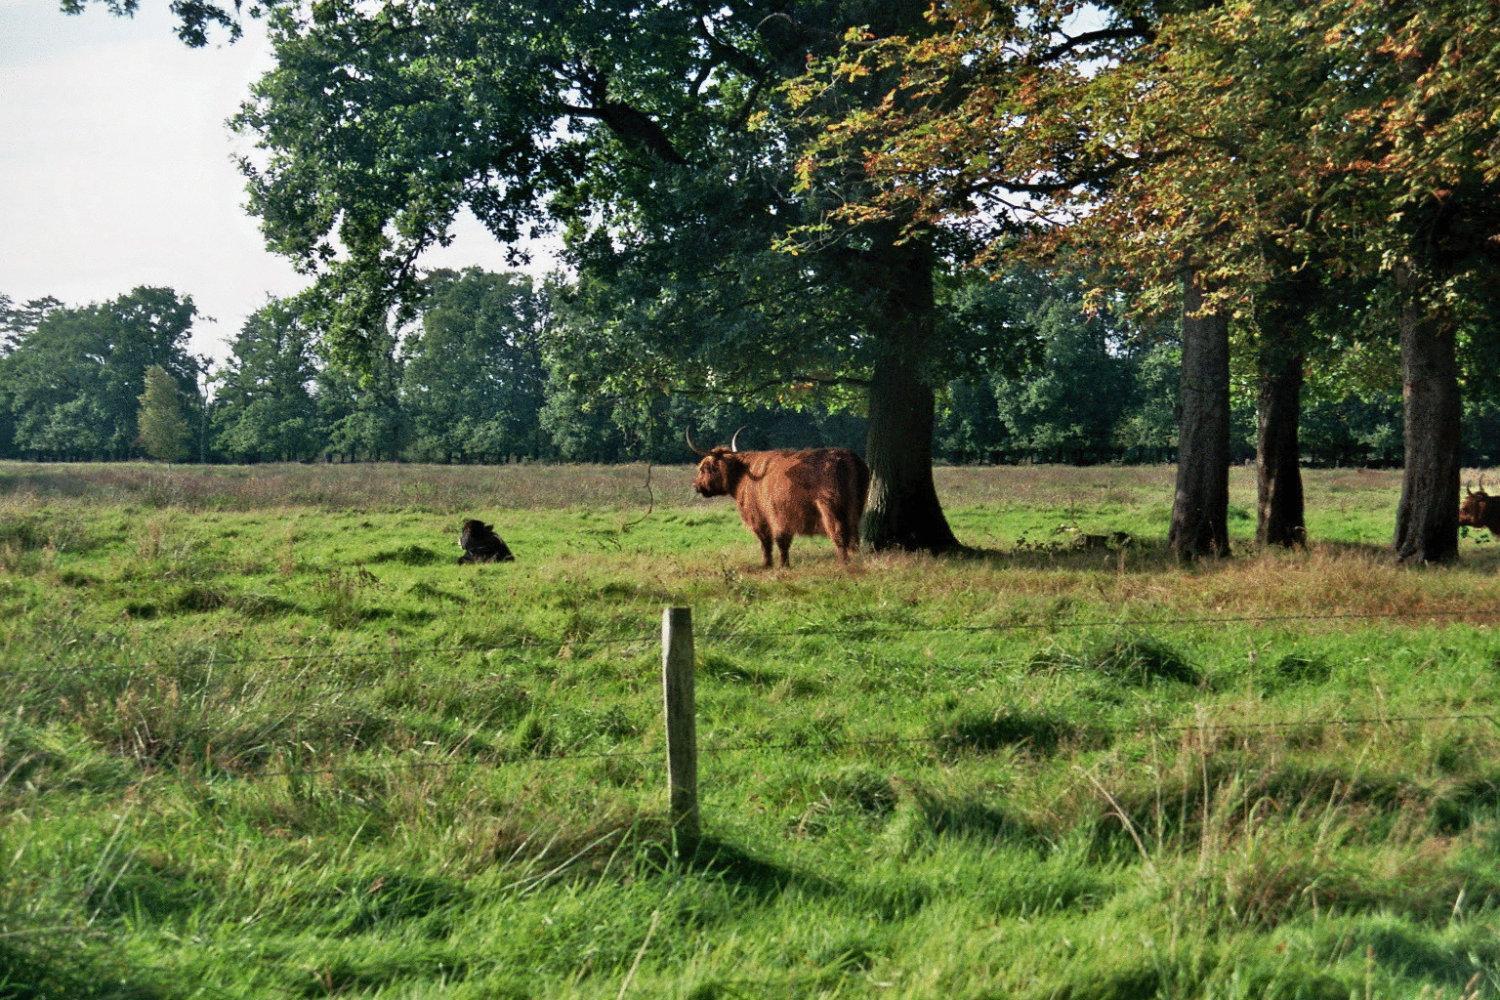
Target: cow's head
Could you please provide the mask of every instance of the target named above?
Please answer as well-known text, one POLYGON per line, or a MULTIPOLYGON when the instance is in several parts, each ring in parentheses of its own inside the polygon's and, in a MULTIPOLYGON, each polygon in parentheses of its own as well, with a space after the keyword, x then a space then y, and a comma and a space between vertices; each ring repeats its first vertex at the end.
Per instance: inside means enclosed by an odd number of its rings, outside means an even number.
POLYGON ((1481 488, 1477 490, 1466 487, 1466 494, 1460 505, 1458 520, 1460 525, 1475 527, 1489 527, 1495 514, 1500 512, 1496 506, 1500 501, 1500 497, 1492 497, 1485 492, 1481 481, 1481 488))
POLYGON ((687 444, 700 458, 693 485, 695 490, 703 497, 723 496, 732 493, 745 467, 743 460, 738 456, 737 438, 743 427, 736 431, 727 447, 720 446, 705 450, 698 447, 693 441, 689 430, 686 435, 687 444))

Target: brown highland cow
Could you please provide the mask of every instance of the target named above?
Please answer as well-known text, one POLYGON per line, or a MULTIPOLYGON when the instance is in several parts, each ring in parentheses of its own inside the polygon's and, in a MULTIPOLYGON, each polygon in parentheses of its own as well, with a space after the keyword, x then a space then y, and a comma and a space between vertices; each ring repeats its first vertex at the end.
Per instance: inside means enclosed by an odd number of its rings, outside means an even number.
POLYGON ((1500 496, 1491 496, 1484 491, 1481 479, 1481 488, 1477 490, 1466 487, 1466 494, 1460 506, 1458 520, 1460 525, 1478 528, 1487 528, 1493 536, 1500 537, 1500 496))
POLYGON ((860 526, 871 476, 863 460, 849 449, 833 448, 802 450, 738 451, 736 431, 728 447, 701 450, 687 433, 688 446, 701 457, 694 483, 695 490, 704 497, 732 495, 745 524, 760 541, 765 568, 772 567, 772 541, 779 550, 781 566, 788 566, 789 548, 794 535, 824 535, 830 538, 842 563, 858 548, 860 526))

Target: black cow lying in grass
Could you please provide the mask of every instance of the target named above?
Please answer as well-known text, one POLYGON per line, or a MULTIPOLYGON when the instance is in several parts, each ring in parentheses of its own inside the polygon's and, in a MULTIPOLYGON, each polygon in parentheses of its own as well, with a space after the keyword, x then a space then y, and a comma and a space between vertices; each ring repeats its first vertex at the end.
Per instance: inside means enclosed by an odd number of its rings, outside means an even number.
POLYGON ((500 562, 511 561, 515 558, 507 545, 495 532, 492 526, 475 519, 468 519, 463 524, 459 542, 466 553, 458 559, 458 564, 500 562))

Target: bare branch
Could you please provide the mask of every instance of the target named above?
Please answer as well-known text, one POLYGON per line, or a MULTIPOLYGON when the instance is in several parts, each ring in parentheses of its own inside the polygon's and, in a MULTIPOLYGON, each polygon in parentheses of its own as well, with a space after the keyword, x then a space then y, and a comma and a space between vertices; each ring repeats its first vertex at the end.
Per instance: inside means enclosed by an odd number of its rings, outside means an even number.
POLYGON ((1154 37, 1154 33, 1146 22, 1133 18, 1128 25, 1105 28, 1084 32, 1075 36, 1069 36, 1059 31, 1063 41, 1040 52, 1033 60, 1038 63, 1046 63, 1085 47, 1099 42, 1112 41, 1123 41, 1135 39, 1149 41, 1154 37))

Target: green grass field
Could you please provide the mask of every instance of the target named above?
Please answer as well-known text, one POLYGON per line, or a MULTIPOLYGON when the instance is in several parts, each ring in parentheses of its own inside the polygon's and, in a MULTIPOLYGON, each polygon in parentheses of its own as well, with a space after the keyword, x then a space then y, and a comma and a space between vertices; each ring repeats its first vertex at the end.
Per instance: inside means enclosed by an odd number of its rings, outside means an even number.
POLYGON ((0 465, 0 997, 1416 997, 1500 996, 1500 729, 1483 715, 1500 712, 1500 544, 1470 533, 1456 568, 1398 569, 1386 554, 1400 477, 1388 472, 1309 472, 1309 551, 1255 552, 1251 475, 1234 470, 1235 558, 1191 569, 1174 566, 1163 551, 1172 481, 1170 468, 942 469, 938 480, 957 532, 980 553, 959 559, 867 555, 845 573, 822 538, 797 541, 791 570, 768 572, 728 503, 693 500, 685 468, 655 469, 650 513, 641 468, 270 467, 259 469, 0 465), (699 743, 705 841, 692 860, 674 860, 666 837, 658 625, 664 604, 691 605, 697 626, 699 743), (519 557, 512 565, 455 566, 457 525, 469 514, 493 521, 519 557), (1122 552, 1075 549, 1072 530, 1135 536, 1122 552))

